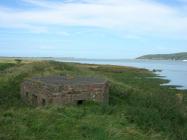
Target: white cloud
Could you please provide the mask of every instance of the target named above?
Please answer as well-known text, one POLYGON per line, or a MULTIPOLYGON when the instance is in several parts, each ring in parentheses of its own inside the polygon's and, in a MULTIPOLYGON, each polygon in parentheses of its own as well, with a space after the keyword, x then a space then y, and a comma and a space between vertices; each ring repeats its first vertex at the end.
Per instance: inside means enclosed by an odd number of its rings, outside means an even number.
POLYGON ((109 28, 114 30, 121 31, 134 35, 141 35, 150 34, 168 36, 166 35, 181 36, 187 35, 187 14, 182 13, 185 12, 179 8, 170 7, 150 0, 67 0, 64 2, 55 2, 44 0, 22 0, 25 2, 34 5, 37 9, 23 10, 19 10, 3 8, 0 7, 0 26, 3 27, 24 28, 25 29, 34 30, 44 32, 52 26, 85 26, 105 28, 109 28))

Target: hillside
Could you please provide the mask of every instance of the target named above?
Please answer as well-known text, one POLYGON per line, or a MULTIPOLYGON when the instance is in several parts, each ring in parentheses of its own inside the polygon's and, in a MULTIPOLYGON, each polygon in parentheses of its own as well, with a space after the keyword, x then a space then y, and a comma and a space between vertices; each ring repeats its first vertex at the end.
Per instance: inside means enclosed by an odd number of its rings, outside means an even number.
POLYGON ((138 59, 145 59, 160 60, 187 60, 187 52, 182 52, 184 53, 180 53, 168 54, 160 54, 146 55, 136 58, 138 59))
POLYGON ((183 140, 187 139, 187 121, 186 104, 184 100, 182 100, 183 96, 187 95, 187 91, 178 90, 167 86, 161 86, 159 85, 169 81, 158 78, 155 78, 155 74, 147 70, 128 67, 105 65, 93 65, 73 63, 65 63, 50 61, 23 61, 18 63, 13 61, 3 62, 1 60, 0 65, 0 139, 5 140, 78 140, 167 140, 183 140), (110 88, 109 95, 110 100, 109 105, 102 105, 91 102, 88 102, 79 106, 55 106, 35 107, 29 106, 23 103, 20 97, 20 85, 23 80, 34 76, 46 76, 49 75, 76 75, 99 76, 108 79, 110 88))

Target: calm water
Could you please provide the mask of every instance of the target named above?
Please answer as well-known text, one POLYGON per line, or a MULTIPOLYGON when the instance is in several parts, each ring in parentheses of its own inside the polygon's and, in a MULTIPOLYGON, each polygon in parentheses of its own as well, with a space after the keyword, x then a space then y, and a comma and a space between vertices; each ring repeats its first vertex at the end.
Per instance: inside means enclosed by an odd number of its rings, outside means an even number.
MULTIPOLYGON (((77 60, 73 60, 73 62, 85 63, 94 64, 107 64, 125 66, 131 66, 141 68, 145 68, 150 70, 157 69, 162 70, 162 72, 157 72, 160 76, 164 76, 166 80, 167 79, 170 80, 170 83, 167 84, 171 85, 175 85, 182 86, 183 89, 187 89, 187 62, 181 61, 164 61, 158 60, 160 61, 154 60, 121 60, 117 61, 117 60, 112 61, 96 60, 82 61, 84 60, 79 61, 77 60)), ((60 61, 59 59, 58 61, 60 61)))

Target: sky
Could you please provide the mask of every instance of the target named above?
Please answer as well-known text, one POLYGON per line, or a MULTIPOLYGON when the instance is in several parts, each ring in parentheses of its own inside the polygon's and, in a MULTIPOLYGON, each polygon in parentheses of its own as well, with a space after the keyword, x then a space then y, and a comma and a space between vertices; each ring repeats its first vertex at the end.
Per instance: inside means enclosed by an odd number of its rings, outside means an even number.
POLYGON ((47 57, 65 57, 88 58, 108 58, 112 59, 133 58, 146 54, 170 53, 183 52, 187 52, 187 0, 0 0, 0 56, 47 57))

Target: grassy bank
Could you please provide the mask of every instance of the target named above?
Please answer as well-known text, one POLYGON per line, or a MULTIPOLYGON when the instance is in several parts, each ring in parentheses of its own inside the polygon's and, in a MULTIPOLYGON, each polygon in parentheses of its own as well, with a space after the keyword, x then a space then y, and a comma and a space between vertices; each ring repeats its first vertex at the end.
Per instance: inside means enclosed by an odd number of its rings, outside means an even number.
POLYGON ((159 85, 168 81, 157 78, 153 78, 157 75, 144 69, 138 69, 126 67, 102 65, 88 65, 68 63, 64 63, 49 61, 37 61, 28 63, 20 62, 22 63, 0 62, 0 140, 41 140, 39 139, 48 140, 99 140, 166 140, 187 140, 187 127, 186 104, 183 95, 187 94, 187 91, 181 91, 167 87, 162 87, 159 85), (20 89, 20 83, 26 78, 34 76, 44 76, 46 75, 77 75, 100 76, 104 77, 110 81, 110 104, 106 106, 99 105, 94 103, 88 102, 81 106, 55 106, 39 107, 35 108, 24 104, 21 100, 19 95, 20 89))

